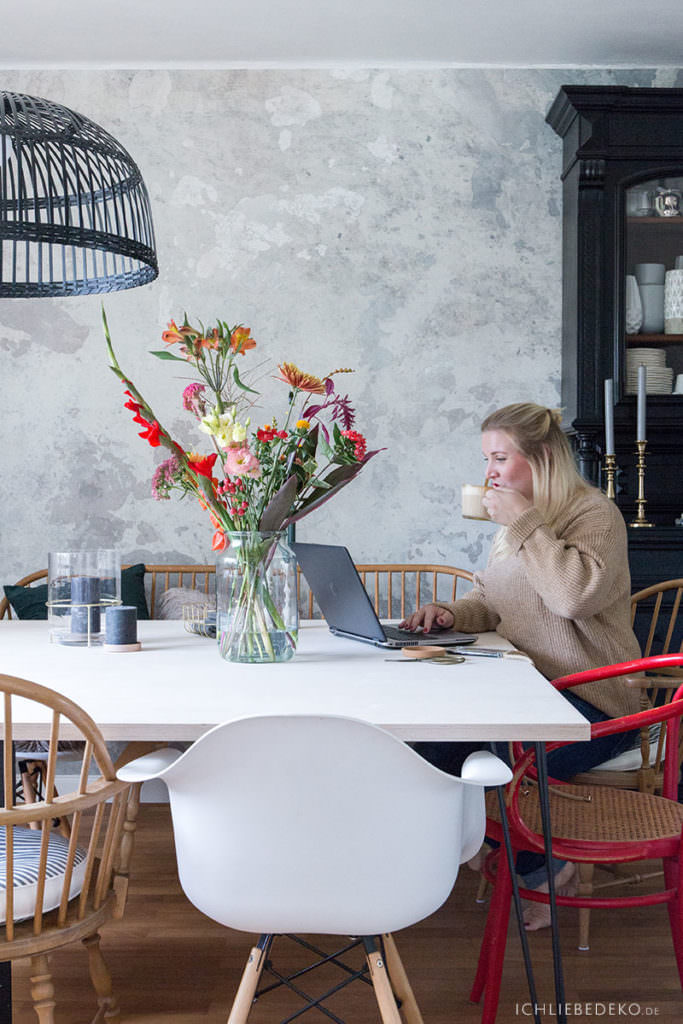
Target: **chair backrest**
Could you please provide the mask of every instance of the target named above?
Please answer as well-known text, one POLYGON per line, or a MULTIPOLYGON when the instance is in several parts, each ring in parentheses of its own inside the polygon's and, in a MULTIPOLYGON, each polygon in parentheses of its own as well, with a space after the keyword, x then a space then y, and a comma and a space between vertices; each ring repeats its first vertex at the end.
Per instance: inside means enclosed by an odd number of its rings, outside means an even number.
MULTIPOLYGON (((388 563, 390 564, 361 564, 357 567, 379 617, 388 619, 402 617, 422 604, 433 600, 454 601, 459 593, 459 584, 473 581, 473 574, 467 570, 445 565, 388 563)), ((215 592, 215 564, 145 564, 145 587, 150 617, 155 618, 161 596, 172 588, 187 588, 200 591, 212 599, 215 592)), ((321 614, 303 575, 299 569, 297 579, 299 612, 304 619, 320 618, 321 614)), ((28 575, 17 581, 17 586, 29 586, 33 583, 45 581, 48 571, 44 569, 28 575)), ((0 601, 0 618, 12 618, 12 609, 5 596, 0 601)))
POLYGON ((130 784, 117 780, 103 737, 95 722, 77 705, 53 690, 24 679, 0 674, 3 711, 2 737, 4 744, 4 801, 0 813, 0 898, 0 961, 70 942, 69 929, 92 917, 121 916, 125 899, 129 850, 124 852, 121 841, 126 821, 134 821, 130 784), (49 747, 39 755, 46 764, 44 798, 31 804, 17 801, 14 790, 13 749, 22 738, 14 727, 15 701, 31 702, 35 722, 45 722, 49 730, 49 747), (62 739, 81 741, 81 770, 73 776, 73 791, 55 794, 55 773, 58 741, 62 739), (70 824, 68 840, 54 831, 54 820, 67 817, 70 824), (19 953, 11 944, 20 943, 19 953))
MULTIPOLYGON (((485 831, 483 782, 460 780, 437 770, 394 736, 365 722, 337 716, 259 716, 225 723, 207 733, 160 775, 169 789, 180 881, 187 896, 203 913, 229 927, 260 933, 378 934, 403 928, 435 911, 449 895, 461 863, 479 849, 485 831)), ((469 767, 468 778, 502 783, 511 777, 506 765, 484 751, 469 767)))
POLYGON ((683 650, 683 616, 679 619, 679 614, 683 592, 683 579, 671 579, 651 586, 631 595, 631 622, 641 645, 642 655, 661 654, 683 650))
MULTIPOLYGON (((455 601, 460 592, 459 585, 473 582, 473 575, 470 571, 447 565, 396 563, 380 564, 356 564, 357 569, 372 601, 377 615, 382 619, 403 618, 422 604, 438 600, 450 602, 455 601)), ((300 569, 298 573, 298 601, 300 614, 307 619, 321 618, 321 613, 300 569)))

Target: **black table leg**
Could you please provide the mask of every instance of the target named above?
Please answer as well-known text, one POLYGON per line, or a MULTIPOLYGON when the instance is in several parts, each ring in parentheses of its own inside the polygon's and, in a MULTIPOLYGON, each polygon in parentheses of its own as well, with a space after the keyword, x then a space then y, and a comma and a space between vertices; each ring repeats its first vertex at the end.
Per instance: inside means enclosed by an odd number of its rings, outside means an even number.
POLYGON ((545 839, 545 853, 547 870, 551 919, 552 944, 555 984, 556 1008, 556 1016, 559 1024, 567 1024, 564 983, 557 917, 554 880, 552 868, 552 839, 548 779, 545 744, 538 741, 535 745, 542 827, 545 839))

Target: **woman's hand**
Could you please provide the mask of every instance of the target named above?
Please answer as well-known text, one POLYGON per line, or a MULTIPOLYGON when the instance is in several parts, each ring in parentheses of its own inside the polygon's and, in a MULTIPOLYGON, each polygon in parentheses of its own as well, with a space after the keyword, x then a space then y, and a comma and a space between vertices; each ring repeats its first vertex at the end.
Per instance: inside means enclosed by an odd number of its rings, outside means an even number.
POLYGON ((518 491, 514 489, 494 486, 487 490, 482 500, 484 505, 491 520, 505 526, 509 525, 533 504, 518 491))
POLYGON ((406 618, 399 624, 399 628, 415 631, 421 626, 424 633, 428 633, 434 628, 438 630, 451 629, 454 624, 454 616, 450 611, 436 604, 428 604, 421 607, 414 613, 406 618))

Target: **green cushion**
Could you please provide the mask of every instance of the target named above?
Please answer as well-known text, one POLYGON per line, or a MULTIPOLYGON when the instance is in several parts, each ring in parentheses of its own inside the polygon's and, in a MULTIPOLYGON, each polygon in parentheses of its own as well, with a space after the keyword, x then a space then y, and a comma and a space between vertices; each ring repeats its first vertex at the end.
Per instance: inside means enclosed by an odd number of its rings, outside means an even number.
MULTIPOLYGON (((5 595, 19 619, 47 619, 47 583, 37 586, 4 586, 5 595)), ((123 605, 132 605, 136 607, 138 620, 149 620, 149 614, 144 587, 144 578, 145 568, 144 563, 139 563, 121 571, 121 597, 123 605)))

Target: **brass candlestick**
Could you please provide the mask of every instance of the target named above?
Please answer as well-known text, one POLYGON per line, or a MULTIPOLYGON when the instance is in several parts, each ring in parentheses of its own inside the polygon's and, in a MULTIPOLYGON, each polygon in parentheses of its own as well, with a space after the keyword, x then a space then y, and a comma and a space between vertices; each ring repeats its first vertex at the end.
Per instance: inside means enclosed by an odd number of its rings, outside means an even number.
POLYGON ((645 515, 645 506, 646 504, 644 482, 645 472, 645 453, 647 442, 646 440, 637 440, 636 443, 638 453, 637 462, 638 484, 638 495, 636 502, 638 508, 636 520, 628 524, 632 527, 653 527, 654 525, 646 520, 645 515))
POLYGON ((616 463, 616 458, 615 454, 605 454, 604 458, 605 472, 607 480, 606 493, 607 497, 615 500, 616 496, 615 485, 616 463))

